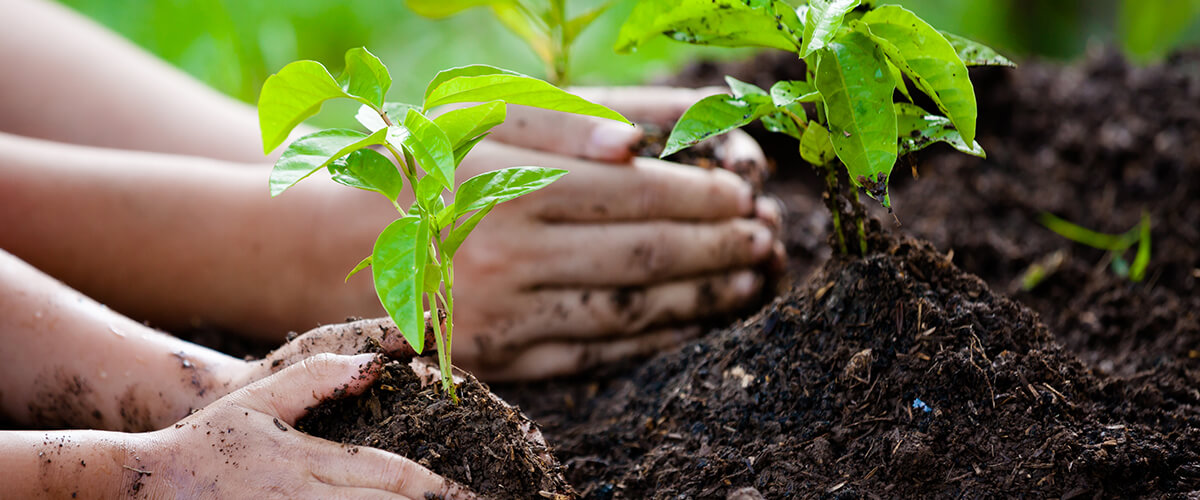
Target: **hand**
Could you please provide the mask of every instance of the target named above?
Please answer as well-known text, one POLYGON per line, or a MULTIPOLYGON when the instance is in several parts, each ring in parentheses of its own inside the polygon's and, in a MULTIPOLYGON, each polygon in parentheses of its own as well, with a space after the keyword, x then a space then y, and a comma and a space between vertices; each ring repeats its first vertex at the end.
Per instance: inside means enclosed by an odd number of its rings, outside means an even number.
POLYGON ((311 498, 373 498, 422 499, 428 493, 454 498, 474 498, 461 487, 438 476, 410 460, 374 448, 337 444, 301 433, 292 427, 306 410, 342 389, 348 394, 359 394, 377 378, 380 366, 375 355, 344 356, 323 354, 308 358, 226 396, 168 428, 145 435, 144 443, 136 447, 135 460, 127 465, 125 474, 132 472, 141 484, 136 490, 150 498, 208 496, 216 498, 248 497, 311 498))

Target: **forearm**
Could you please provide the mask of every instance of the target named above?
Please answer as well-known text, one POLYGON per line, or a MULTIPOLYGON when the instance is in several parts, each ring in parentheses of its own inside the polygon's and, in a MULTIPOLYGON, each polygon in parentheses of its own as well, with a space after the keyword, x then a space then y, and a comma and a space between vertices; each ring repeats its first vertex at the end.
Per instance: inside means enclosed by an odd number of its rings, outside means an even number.
POLYGON ((28 499, 49 498, 118 498, 130 496, 142 487, 136 485, 146 470, 139 468, 137 447, 142 435, 97 431, 60 431, 48 432, 26 431, 1 431, 0 436, 0 469, 3 473, 3 497, 28 499))
POLYGON ((227 378, 242 361, 163 334, 118 314, 54 280, 7 253, 0 251, 0 343, 6 347, 0 352, 0 379, 6 380, 0 408, 8 419, 25 426, 44 428, 86 428, 137 431, 157 429, 174 422, 228 392, 237 382, 227 378))

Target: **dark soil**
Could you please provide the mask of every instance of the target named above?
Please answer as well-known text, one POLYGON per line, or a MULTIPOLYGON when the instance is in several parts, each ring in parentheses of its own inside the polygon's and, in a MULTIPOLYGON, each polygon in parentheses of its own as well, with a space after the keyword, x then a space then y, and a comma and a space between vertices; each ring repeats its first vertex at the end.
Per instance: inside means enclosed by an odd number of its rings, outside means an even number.
POLYGON ((447 478, 468 486, 474 491, 495 499, 572 498, 575 494, 562 475, 562 468, 543 445, 530 439, 528 430, 533 424, 516 409, 504 405, 491 395, 487 387, 472 377, 458 387, 460 404, 456 405, 443 395, 436 384, 424 386, 407 363, 394 361, 387 364, 379 380, 362 395, 322 403, 299 421, 296 428, 312 435, 337 442, 380 448, 409 458, 447 478))
MULTIPOLYGON (((769 498, 813 497, 1180 496, 1200 494, 1200 300, 1195 291, 1200 269, 1200 54, 1179 55, 1163 66, 1133 69, 1111 52, 1096 52, 1080 65, 1066 68, 1029 62, 1019 69, 974 72, 980 101, 980 139, 990 159, 976 160, 935 146, 910 162, 922 179, 914 181, 899 168, 893 178, 893 197, 905 232, 929 239, 934 246, 905 239, 882 244, 867 259, 822 261, 828 218, 815 200, 814 177, 795 158, 795 140, 760 136, 780 175, 768 188, 790 208, 788 243, 793 273, 803 284, 749 319, 645 363, 634 363, 570 380, 503 388, 508 400, 521 403, 541 424, 584 498, 756 498, 748 486, 769 498), (1038 225, 1036 216, 1046 210, 1092 229, 1116 233, 1136 225, 1143 209, 1153 217, 1154 252, 1145 283, 1130 283, 1108 271, 1104 253, 1071 243, 1038 225), (1057 271, 1031 292, 1016 286, 1027 267, 1057 252, 1066 257, 1057 271)), ((713 85, 725 73, 762 85, 803 74, 791 56, 766 56, 732 67, 700 67, 687 82, 713 85)))

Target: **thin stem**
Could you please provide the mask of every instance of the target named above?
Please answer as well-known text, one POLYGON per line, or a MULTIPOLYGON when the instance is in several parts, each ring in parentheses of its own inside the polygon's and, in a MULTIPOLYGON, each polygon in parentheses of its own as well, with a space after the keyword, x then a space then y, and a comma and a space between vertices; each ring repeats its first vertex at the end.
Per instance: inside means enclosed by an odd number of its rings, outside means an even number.
POLYGON ((852 187, 853 192, 854 214, 861 256, 866 256, 868 252, 868 247, 865 229, 865 211, 860 199, 860 194, 858 188, 852 187))
POLYGON ((566 28, 567 22, 565 0, 550 0, 552 22, 551 31, 551 47, 553 59, 553 65, 549 76, 556 85, 563 86, 568 84, 568 50, 566 42, 566 28))
POLYGON ((837 172, 832 163, 828 163, 823 165, 817 166, 817 171, 823 175, 825 182, 825 190, 823 194, 823 199, 827 207, 831 214, 834 231, 837 243, 837 249, 839 253, 845 255, 848 251, 841 222, 841 212, 836 199, 839 194, 838 185, 837 172))
POLYGON ((443 388, 456 405, 459 401, 452 375, 452 370, 446 346, 446 341, 441 332, 441 318, 439 313, 440 309, 436 296, 431 294, 426 294, 431 305, 431 323, 433 328, 437 346, 439 367, 443 388))

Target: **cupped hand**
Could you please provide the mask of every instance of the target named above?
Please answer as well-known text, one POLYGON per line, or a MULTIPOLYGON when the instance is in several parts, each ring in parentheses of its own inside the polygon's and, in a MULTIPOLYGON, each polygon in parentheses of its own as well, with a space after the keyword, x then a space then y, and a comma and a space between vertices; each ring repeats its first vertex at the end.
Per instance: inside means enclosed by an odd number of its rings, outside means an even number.
POLYGON ((168 428, 144 435, 144 442, 138 445, 134 464, 127 466, 139 484, 131 490, 150 498, 166 497, 189 498, 366 498, 423 499, 429 493, 450 498, 475 498, 465 489, 400 456, 372 448, 339 444, 304 434, 292 426, 308 409, 336 393, 359 394, 377 378, 380 366, 376 355, 343 356, 331 354, 319 354, 295 363, 274 374, 231 393, 168 428))

